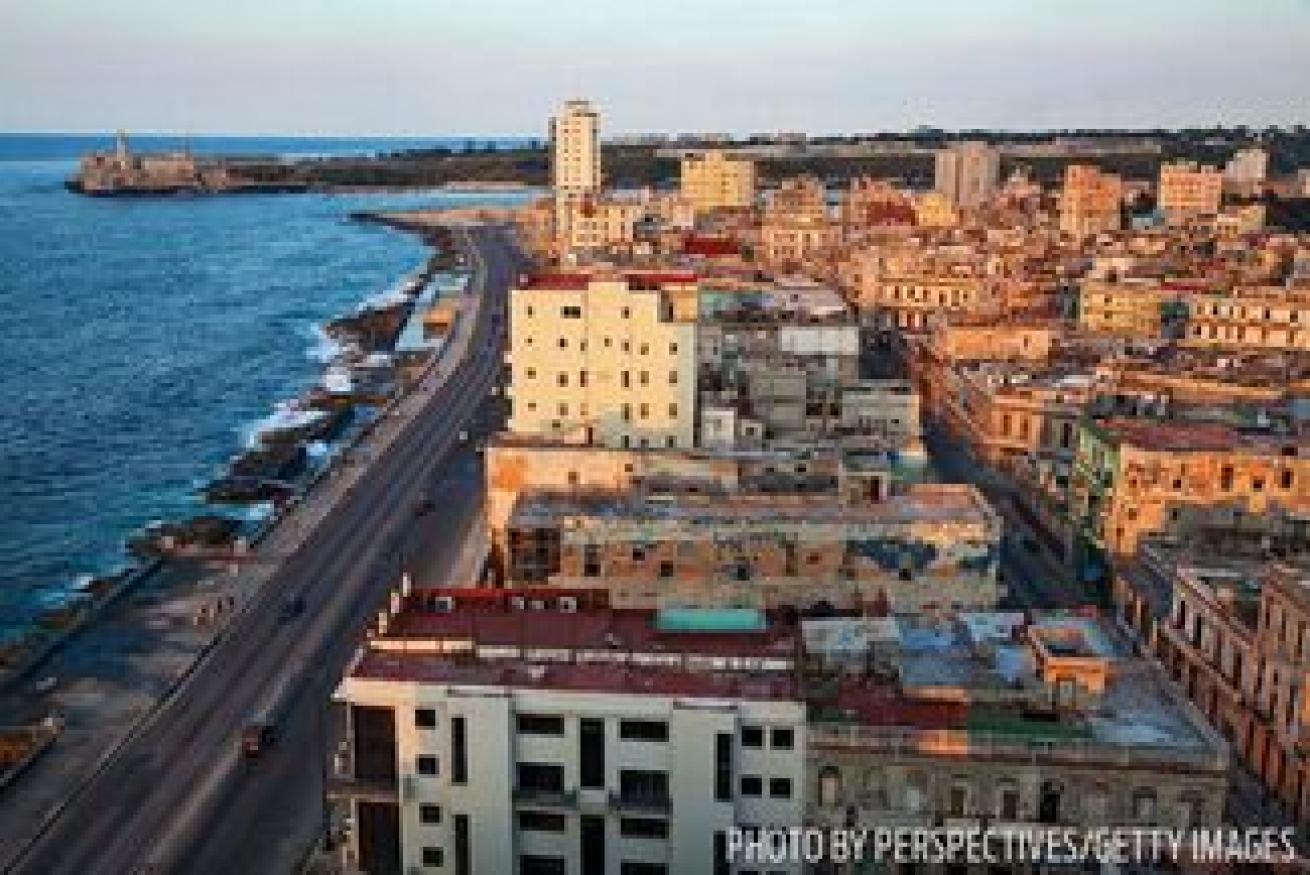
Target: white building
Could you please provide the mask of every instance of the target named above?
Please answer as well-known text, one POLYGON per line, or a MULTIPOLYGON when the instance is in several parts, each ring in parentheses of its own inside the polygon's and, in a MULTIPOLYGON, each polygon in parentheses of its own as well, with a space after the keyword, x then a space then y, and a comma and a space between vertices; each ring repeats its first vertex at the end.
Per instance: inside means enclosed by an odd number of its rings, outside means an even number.
POLYGON ((1264 149, 1257 147, 1239 149, 1227 163, 1224 170, 1224 181, 1234 186, 1241 187, 1253 186, 1264 182, 1267 176, 1269 156, 1264 149))
POLYGON ((369 872, 519 873, 523 875, 649 875, 743 871, 723 865, 727 830, 737 825, 786 826, 804 823, 806 712, 794 678, 795 631, 766 629, 758 612, 620 611, 577 607, 577 596, 495 590, 429 590, 407 595, 404 609, 386 614, 336 692, 348 706, 350 746, 335 787, 352 805, 351 864, 369 872))

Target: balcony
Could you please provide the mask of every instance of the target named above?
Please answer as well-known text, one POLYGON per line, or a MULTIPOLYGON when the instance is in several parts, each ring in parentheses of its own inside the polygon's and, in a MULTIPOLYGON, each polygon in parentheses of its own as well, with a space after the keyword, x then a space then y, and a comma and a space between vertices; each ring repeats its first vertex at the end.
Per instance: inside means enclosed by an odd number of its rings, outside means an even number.
POLYGON ((666 794, 644 792, 640 793, 619 791, 611 793, 609 797, 610 806, 614 811, 642 814, 668 815, 671 811, 671 798, 666 794))
POLYGON ((578 794, 576 790, 566 790, 562 788, 556 788, 521 786, 513 790, 513 802, 524 807, 572 810, 577 808, 578 794))

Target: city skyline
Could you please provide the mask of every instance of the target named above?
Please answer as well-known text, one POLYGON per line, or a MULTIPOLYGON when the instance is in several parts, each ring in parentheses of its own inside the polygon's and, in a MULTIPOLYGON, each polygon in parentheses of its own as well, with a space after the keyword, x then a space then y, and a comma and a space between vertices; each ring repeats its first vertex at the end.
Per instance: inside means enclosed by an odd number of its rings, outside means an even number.
POLYGON ((206 134, 530 136, 540 134, 537 120, 563 96, 586 96, 608 110, 606 132, 761 131, 857 132, 930 126, 951 129, 1151 128, 1246 124, 1255 127, 1304 123, 1305 100, 1297 88, 1310 74, 1310 6, 1300 0, 1272 0, 1252 5, 1164 2, 1141 7, 1117 1, 1074 12, 1003 0, 981 9, 955 0, 924 5, 835 3, 813 10, 775 2, 752 5, 749 18, 729 1, 699 4, 694 15, 647 20, 642 13, 589 0, 571 4, 546 22, 511 0, 466 9, 406 0, 386 0, 365 10, 324 8, 311 0, 288 0, 269 9, 238 0, 223 18, 148 0, 106 11, 57 0, 29 9, 12 7, 0 13, 0 130, 78 132, 118 129, 206 134), (1259 57, 1261 64, 1233 65, 1238 56, 1259 57))

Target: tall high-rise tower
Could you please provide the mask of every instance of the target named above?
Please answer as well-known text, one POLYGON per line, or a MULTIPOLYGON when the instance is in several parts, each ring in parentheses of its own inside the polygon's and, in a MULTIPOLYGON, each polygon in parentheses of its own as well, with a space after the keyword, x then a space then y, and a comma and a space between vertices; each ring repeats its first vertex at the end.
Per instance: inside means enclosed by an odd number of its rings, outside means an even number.
POLYGON ((601 186, 601 153, 599 133, 599 113, 588 100, 567 100, 559 114, 550 120, 550 134, 552 158, 552 182, 555 205, 555 231, 557 239, 568 239, 572 213, 581 202, 594 198, 601 186))
POLYGON ((996 190, 999 178, 1000 164, 998 151, 986 143, 978 142, 964 142, 941 150, 936 153, 935 188, 959 208, 975 208, 986 202, 996 190))

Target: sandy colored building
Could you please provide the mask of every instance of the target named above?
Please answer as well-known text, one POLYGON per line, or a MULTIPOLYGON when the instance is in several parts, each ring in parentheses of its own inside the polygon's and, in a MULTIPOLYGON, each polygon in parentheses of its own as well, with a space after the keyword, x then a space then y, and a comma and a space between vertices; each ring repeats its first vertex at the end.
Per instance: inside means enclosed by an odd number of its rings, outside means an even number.
POLYGON ((950 199, 944 194, 938 191, 928 191, 916 195, 913 200, 913 207, 916 226, 928 228, 952 228, 958 226, 960 219, 958 211, 950 199))
POLYGON ((1114 602, 1121 623, 1167 672, 1172 681, 1229 743, 1235 759, 1259 780, 1285 813, 1304 829, 1310 824, 1310 767, 1303 739, 1310 728, 1310 715, 1301 702, 1310 679, 1310 602, 1310 565, 1306 565, 1306 538, 1302 535, 1298 560, 1273 562, 1248 549, 1222 548, 1219 542, 1152 540, 1143 544, 1134 560, 1117 571, 1114 582, 1114 602))
POLYGON ((1187 322, 1183 340, 1187 345, 1237 348, 1310 351, 1310 290, 1275 287, 1247 287, 1225 294, 1191 294, 1184 301, 1187 322))
POLYGON ((695 275, 653 272, 612 275, 564 273, 538 275, 511 291, 509 348, 511 415, 508 428, 512 433, 577 443, 621 447, 690 448, 694 443, 696 372, 695 275), (690 306, 691 313, 679 312, 679 306, 690 306))
MULTIPOLYGON (((865 494, 730 494, 710 485, 682 494, 539 494, 519 497, 508 523, 507 579, 510 586, 548 585, 606 591, 611 605, 629 607, 813 606, 823 603, 851 608, 877 604, 896 612, 992 608, 1001 594, 996 575, 1002 522, 973 486, 921 484, 871 503, 865 494)), ((838 476, 859 480, 861 471, 853 468, 838 476)))
POLYGON ((551 157, 551 182, 555 206, 555 231, 558 241, 571 241, 572 235, 571 223, 581 202, 585 200, 594 200, 602 186, 600 127, 600 114, 587 100, 569 100, 564 104, 559 113, 550 119, 549 134, 551 157))
MULTIPOLYGON (((807 268, 815 268, 818 261, 828 265, 839 254, 842 237, 842 227, 825 219, 801 218, 797 219, 767 218, 760 228, 760 243, 756 254, 759 261, 772 270, 783 272, 799 272, 807 268)), ((819 274, 823 270, 811 270, 819 274)))
POLYGON ((1186 290, 1151 280, 1131 278, 1120 280, 1084 280, 1079 290, 1078 309, 1078 323, 1080 328, 1093 333, 1145 339, 1165 337, 1166 326, 1176 323, 1182 318, 1183 310, 1179 302, 1186 290))
MULTIPOLYGON (((827 684, 812 681, 813 688, 833 691, 812 705, 807 772, 814 782, 807 805, 814 823, 832 827, 945 826, 1023 829, 1051 825, 1102 828, 1106 825, 1211 825, 1221 822, 1228 756, 1225 744, 1107 622, 1088 616, 975 613, 931 622, 899 617, 868 629, 870 663, 896 678, 894 685, 852 678, 849 659, 826 660, 820 646, 807 646, 808 660, 826 667, 827 684)), ((819 629, 807 629, 807 638, 818 638, 819 629)))
POLYGON ((778 188, 767 193, 765 200, 764 222, 795 222, 819 224, 829 219, 826 189, 822 180, 808 175, 784 179, 778 188))
POLYGON ((1198 165, 1190 160, 1161 164, 1159 173, 1157 191, 1157 208, 1169 222, 1176 222, 1196 215, 1213 215, 1219 212, 1223 186, 1223 175, 1217 168, 1198 165))
POLYGON ((935 158, 935 189, 949 200, 952 205, 960 209, 976 209, 992 198, 998 188, 1000 169, 1000 156, 996 149, 983 142, 964 142, 939 150, 935 158))
POLYGON ((1075 525, 1086 546, 1114 557, 1131 556, 1145 535, 1182 531, 1190 523, 1189 507, 1198 506, 1237 517, 1310 513, 1310 447, 1296 437, 1244 433, 1232 427, 1214 423, 1118 418, 1082 423, 1071 483, 1071 508, 1075 525))
POLYGON ((1119 176, 1104 172, 1092 165, 1071 164, 1066 167, 1060 201, 1060 231, 1077 239, 1117 230, 1121 225, 1121 209, 1123 194, 1122 180, 1119 176))
POLYGON ((723 208, 748 208, 754 204, 756 181, 755 164, 749 158, 733 155, 722 150, 711 150, 701 153, 692 153, 682 158, 681 165, 680 186, 682 197, 689 201, 697 212, 723 208))

